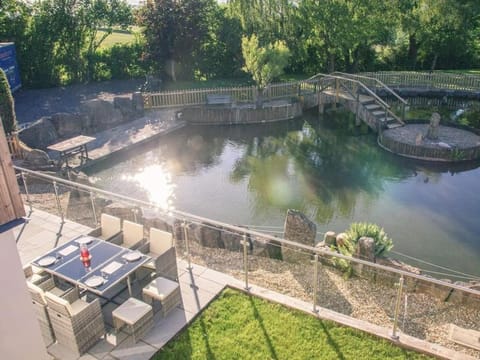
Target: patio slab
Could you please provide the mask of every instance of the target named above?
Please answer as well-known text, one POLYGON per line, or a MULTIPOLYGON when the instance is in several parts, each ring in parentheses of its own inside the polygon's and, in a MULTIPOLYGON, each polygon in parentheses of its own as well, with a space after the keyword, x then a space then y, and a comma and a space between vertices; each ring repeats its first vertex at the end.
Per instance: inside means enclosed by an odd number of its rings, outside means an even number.
MULTIPOLYGON (((177 264, 179 272, 179 281, 182 297, 182 303, 166 317, 162 318, 159 311, 154 317, 154 324, 151 330, 135 344, 132 337, 123 332, 116 334, 107 325, 107 334, 80 359, 84 360, 103 359, 107 360, 112 359, 147 360, 187 325, 227 286, 244 291, 244 282, 223 273, 195 264, 189 268, 186 261, 177 258, 177 264)), ((64 236, 64 229, 68 229, 69 237, 73 234, 84 234, 92 230, 87 227, 67 221, 60 227, 61 219, 53 215, 35 209, 30 215, 30 220, 25 226, 21 225, 14 229, 14 234, 17 238, 17 245, 23 265, 27 263, 32 259, 41 255, 52 248, 67 241, 72 238, 64 236)), ((391 329, 382 327, 319 307, 317 313, 313 311, 313 303, 305 302, 252 284, 249 289, 250 294, 300 310, 322 319, 326 319, 370 333, 374 335, 391 341, 391 329)), ((395 342, 399 345, 442 358, 457 359, 474 359, 473 357, 400 333, 400 338, 395 342)), ((59 345, 55 344, 49 347, 49 352, 57 359, 63 360, 76 359, 75 355, 59 345)))

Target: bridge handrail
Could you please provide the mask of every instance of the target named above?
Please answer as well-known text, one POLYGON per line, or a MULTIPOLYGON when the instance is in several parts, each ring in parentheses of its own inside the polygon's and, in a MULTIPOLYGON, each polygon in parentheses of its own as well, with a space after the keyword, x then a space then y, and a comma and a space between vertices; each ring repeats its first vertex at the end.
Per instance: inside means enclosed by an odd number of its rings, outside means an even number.
POLYGON ((366 79, 372 80, 379 84, 380 86, 381 87, 385 89, 396 98, 405 105, 408 105, 408 102, 397 94, 395 91, 378 79, 376 78, 362 75, 345 73, 341 72, 335 72, 332 74, 339 74, 343 76, 348 76, 366 79))
POLYGON ((306 81, 313 80, 318 77, 329 78, 337 79, 356 83, 361 87, 369 94, 378 102, 385 107, 389 109, 390 105, 388 104, 376 94, 372 91, 364 84, 360 81, 353 79, 347 78, 342 76, 327 74, 319 73, 315 75, 306 80, 306 81))
MULTIPOLYGON (((164 210, 163 211, 173 217, 180 219, 201 223, 207 223, 242 234, 248 234, 287 245, 300 251, 306 251, 312 254, 316 254, 341 259, 371 267, 388 272, 409 277, 454 289, 460 290, 473 295, 480 296, 480 290, 473 289, 445 281, 433 278, 396 268, 379 264, 353 257, 344 255, 330 250, 311 246, 271 235, 246 228, 195 215, 174 209, 164 210)), ((13 165, 14 169, 19 172, 25 174, 50 181, 56 184, 62 184, 71 188, 85 191, 91 194, 100 194, 111 199, 117 199, 125 201, 131 205, 144 206, 153 209, 159 209, 159 206, 153 203, 110 192, 90 186, 28 169, 13 165)))

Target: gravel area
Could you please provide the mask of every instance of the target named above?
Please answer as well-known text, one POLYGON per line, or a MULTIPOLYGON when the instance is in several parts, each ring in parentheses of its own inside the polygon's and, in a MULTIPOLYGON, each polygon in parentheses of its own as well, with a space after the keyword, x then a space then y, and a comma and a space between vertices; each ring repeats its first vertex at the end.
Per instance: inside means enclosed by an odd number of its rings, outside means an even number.
MULTIPOLYGON (((480 146, 480 136, 468 131, 456 128, 444 126, 439 126, 438 131, 438 140, 434 141, 424 138, 419 146, 430 148, 441 148, 440 143, 448 144, 452 148, 466 149, 474 147, 480 146)), ((408 124, 405 126, 386 130, 383 132, 383 136, 410 145, 416 145, 416 139, 419 134, 427 134, 429 124, 408 124)))
POLYGON ((130 80, 119 80, 72 85, 63 87, 40 89, 22 89, 14 93, 15 107, 18 124, 22 124, 35 121, 39 119, 43 116, 49 116, 56 113, 74 113, 79 111, 80 104, 84 101, 97 98, 104 99, 110 99, 114 96, 128 95, 135 91, 144 83, 145 79, 134 79, 130 80))

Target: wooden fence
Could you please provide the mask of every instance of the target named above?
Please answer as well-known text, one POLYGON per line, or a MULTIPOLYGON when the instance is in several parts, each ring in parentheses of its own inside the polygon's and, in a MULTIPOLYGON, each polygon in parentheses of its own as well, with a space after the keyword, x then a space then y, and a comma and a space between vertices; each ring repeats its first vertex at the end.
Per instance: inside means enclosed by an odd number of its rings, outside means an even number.
POLYGON ((392 87, 411 88, 443 89, 447 90, 480 91, 480 76, 467 74, 442 73, 436 72, 429 73, 421 72, 367 72, 358 74, 359 75, 375 78, 387 85, 392 87))
POLYGON ((229 95, 237 102, 255 102, 258 96, 256 87, 252 86, 250 87, 216 88, 202 89, 194 89, 174 91, 169 91, 157 93, 144 93, 144 105, 146 109, 154 108, 173 107, 180 107, 190 105, 197 105, 206 104, 208 94, 209 95, 229 95))
POLYGON ((17 133, 6 134, 6 140, 9 151, 12 157, 18 159, 22 159, 24 154, 22 149, 20 145, 20 141, 17 133))

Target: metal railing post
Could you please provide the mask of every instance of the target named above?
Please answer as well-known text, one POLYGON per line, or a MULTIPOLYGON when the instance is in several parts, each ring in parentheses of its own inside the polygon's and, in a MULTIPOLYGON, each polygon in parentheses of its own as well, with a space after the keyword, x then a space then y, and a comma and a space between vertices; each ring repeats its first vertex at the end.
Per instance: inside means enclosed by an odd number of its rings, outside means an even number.
POLYGON ((318 313, 317 305, 317 301, 318 281, 318 254, 315 254, 314 259, 314 273, 313 296, 313 311, 314 313, 318 313))
POLYGON ((404 278, 402 274, 401 276, 398 284, 398 288, 395 307, 394 318, 394 320, 391 338, 395 340, 399 340, 399 337, 396 332, 397 332, 398 319, 400 308, 401 302, 401 298, 403 290, 404 278))
POLYGON ((24 187, 28 205, 29 205, 30 212, 33 212, 32 202, 31 201, 29 193, 27 184, 25 172, 21 171, 21 175, 24 187))
POLYGON ((62 221, 61 220, 62 224, 65 222, 64 218, 63 209, 62 209, 59 197, 58 190, 57 182, 55 181, 53 181, 53 185, 55 194, 56 203, 57 205, 57 209, 62 221))
POLYGON ((188 229, 187 224, 185 218, 183 221, 184 234, 185 244, 187 256, 187 261, 188 265, 187 269, 192 269, 191 262, 190 250, 189 245, 188 233, 188 229))
POLYGON ((94 220, 94 222, 97 226, 98 222, 96 211, 94 199, 94 195, 92 191, 89 192, 90 196, 90 197, 92 208, 94 220))
POLYGON ((247 234, 245 233, 244 232, 242 241, 243 245, 243 253, 245 280, 245 290, 249 291, 250 288, 248 282, 248 261, 247 234))

